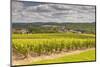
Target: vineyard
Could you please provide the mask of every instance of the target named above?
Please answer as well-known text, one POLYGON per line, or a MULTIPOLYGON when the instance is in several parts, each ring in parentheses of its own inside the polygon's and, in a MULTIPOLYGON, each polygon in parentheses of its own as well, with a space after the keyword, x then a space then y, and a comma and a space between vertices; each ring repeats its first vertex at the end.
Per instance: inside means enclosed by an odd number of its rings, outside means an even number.
POLYGON ((61 63, 83 62, 96 61, 96 6, 94 5, 74 5, 68 4, 52 3, 29 1, 12 0, 11 5, 12 3, 11 9, 12 7, 11 14, 11 37, 12 41, 11 39, 12 61, 12 66, 17 67, 16 65, 20 66, 36 65, 58 63, 56 64, 61 63))
POLYGON ((47 34, 43 33, 45 34, 13 34, 12 37, 12 41, 13 53, 17 53, 22 55, 25 57, 23 58, 28 58, 29 56, 33 56, 33 57, 37 56, 46 55, 54 54, 62 52, 66 52, 75 50, 79 50, 84 49, 91 48, 95 47, 95 35, 93 34, 84 34, 68 33, 51 33, 53 34, 49 33, 51 34, 47 33, 49 34, 45 33, 47 34))

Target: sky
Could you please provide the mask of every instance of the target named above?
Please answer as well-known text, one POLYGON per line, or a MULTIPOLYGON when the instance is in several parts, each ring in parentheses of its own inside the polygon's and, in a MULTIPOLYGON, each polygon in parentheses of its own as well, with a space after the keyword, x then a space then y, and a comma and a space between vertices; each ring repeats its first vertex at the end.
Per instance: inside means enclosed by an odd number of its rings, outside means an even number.
POLYGON ((67 22, 65 23, 69 22, 78 23, 76 22, 85 23, 85 22, 90 23, 95 22, 95 6, 88 6, 84 5, 86 6, 78 5, 73 5, 63 4, 47 3, 43 2, 45 3, 40 2, 28 1, 24 1, 12 0, 12 23, 24 23, 22 22, 27 23, 34 22, 32 23, 37 22, 56 22, 60 23, 67 22))

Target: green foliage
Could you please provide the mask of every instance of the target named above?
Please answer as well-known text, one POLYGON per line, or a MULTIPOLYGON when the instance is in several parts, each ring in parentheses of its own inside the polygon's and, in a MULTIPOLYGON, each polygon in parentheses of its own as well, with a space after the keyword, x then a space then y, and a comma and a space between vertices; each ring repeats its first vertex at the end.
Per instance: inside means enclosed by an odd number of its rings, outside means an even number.
POLYGON ((12 37, 14 39, 46 39, 59 38, 75 38, 82 39, 91 38, 95 38, 95 35, 93 34, 85 34, 71 33, 39 33, 35 34, 13 34, 12 37))
POLYGON ((26 56, 27 55, 31 53, 32 51, 32 53, 37 55, 38 56, 43 55, 41 54, 46 54, 57 53, 63 51, 67 51, 81 49, 90 48, 95 47, 95 36, 92 34, 78 34, 80 35, 76 34, 78 35, 71 33, 64 33, 66 34, 62 33, 60 34, 54 33, 56 34, 14 34, 13 37, 12 42, 14 50, 15 49, 20 53, 26 56))
MULTIPOLYGON (((42 23, 43 22, 39 23, 13 23, 12 28, 14 29, 18 29, 16 28, 21 29, 28 29, 28 33, 56 33, 70 31, 70 30, 79 31, 83 33, 90 33, 95 34, 95 23, 54 23, 56 22, 52 23, 54 22, 42 23)), ((15 32, 12 33, 19 33, 15 31, 15 32)))

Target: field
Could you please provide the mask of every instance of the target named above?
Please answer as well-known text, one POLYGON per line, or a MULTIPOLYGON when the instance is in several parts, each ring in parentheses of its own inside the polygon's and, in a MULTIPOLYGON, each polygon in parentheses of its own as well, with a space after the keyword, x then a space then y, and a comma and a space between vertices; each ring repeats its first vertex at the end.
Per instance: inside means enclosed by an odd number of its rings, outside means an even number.
POLYGON ((35 23, 13 23, 12 26, 12 47, 13 53, 12 58, 14 66, 15 65, 21 65, 34 64, 38 64, 55 63, 71 62, 86 61, 90 61, 95 60, 95 50, 86 51, 85 50, 91 49, 95 49, 96 42, 95 39, 95 23, 61 23, 51 22, 41 23, 37 22, 35 23), (70 53, 71 51, 73 55, 67 56, 66 57, 66 53, 70 53), (75 56, 73 52, 78 50, 80 53, 80 54, 76 54, 78 53, 76 52, 75 56), (50 56, 48 57, 53 59, 46 59, 46 56, 50 56), (81 51, 85 51, 86 52, 82 52, 81 54, 81 51), (55 58, 52 58, 52 54, 53 56, 55 58), (59 58, 58 55, 61 55, 59 58), (43 60, 38 60, 41 59, 43 60), (65 54, 62 54, 63 53, 65 54))
MULTIPOLYGON (((68 52, 78 50, 83 50, 93 48, 95 48, 95 35, 93 34, 80 34, 74 33, 68 32, 70 33, 44 33, 40 34, 42 33, 38 34, 40 33, 34 34, 13 34, 12 37, 12 43, 13 55, 17 57, 18 58, 29 59, 27 58, 34 57, 45 56, 53 54, 60 54, 62 52, 68 52), (21 55, 19 56, 16 55, 21 55)), ((66 60, 61 60, 61 62, 70 62, 82 60, 80 61, 88 61, 88 59, 93 60, 91 59, 95 60, 96 59, 91 57, 91 58, 86 57, 88 58, 84 60, 83 59, 82 57, 81 59, 80 55, 85 56, 83 55, 85 54, 79 54, 79 55, 75 55, 75 59, 74 56, 74 55, 67 58, 66 59, 66 55, 65 57, 62 57, 66 60), (73 60, 70 60, 70 57, 72 57, 73 60), (80 57, 79 60, 77 58, 78 57, 80 57)), ((54 60, 49 60, 45 61, 42 62, 47 63, 45 62, 49 63, 52 63, 52 61, 54 60)), ((90 52, 86 52, 87 55, 92 52, 92 51, 88 51, 90 52)), ((40 63, 41 65, 41 61, 38 63, 39 62, 35 63, 38 64, 40 63)), ((60 58, 55 60, 59 60, 60 63, 60 58)), ((93 50, 93 56, 94 54, 95 56, 94 52, 93 50)), ((53 62, 54 63, 56 63, 56 61, 53 62)))

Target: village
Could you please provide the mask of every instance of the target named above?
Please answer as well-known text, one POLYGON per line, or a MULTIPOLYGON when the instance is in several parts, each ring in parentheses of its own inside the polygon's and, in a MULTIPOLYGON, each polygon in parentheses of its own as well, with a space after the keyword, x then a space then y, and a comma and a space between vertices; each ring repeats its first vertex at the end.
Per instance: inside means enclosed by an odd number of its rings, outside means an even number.
MULTIPOLYGON (((68 28, 66 28, 66 26, 57 26, 57 25, 42 25, 40 28, 43 30, 44 28, 49 28, 48 31, 51 30, 55 31, 55 30, 52 29, 56 29, 56 32, 63 33, 63 32, 72 32, 72 33, 85 33, 84 30, 74 30, 74 29, 68 29, 68 28), (43 29, 42 28, 43 28, 43 29)), ((30 30, 26 28, 13 28, 13 30, 12 31, 13 33, 17 33, 17 34, 32 34, 32 32, 30 32, 30 30)), ((33 31, 36 31, 33 29, 33 31)), ((35 27, 35 28, 37 28, 35 27)), ((34 27, 33 27, 34 28, 34 27)), ((38 30, 39 30, 39 29, 38 30)), ((41 32, 40 32, 41 33, 41 32)), ((46 32, 45 33, 46 33, 46 32)))

